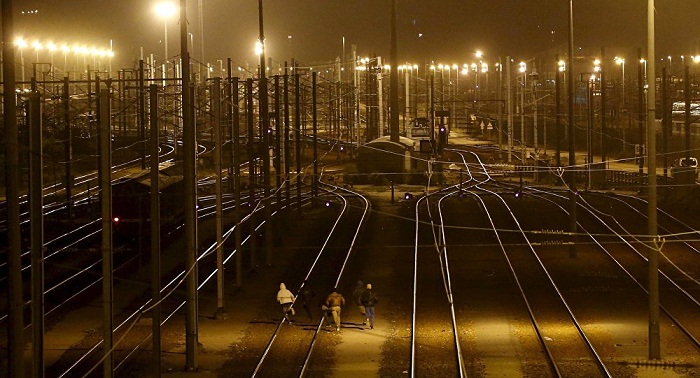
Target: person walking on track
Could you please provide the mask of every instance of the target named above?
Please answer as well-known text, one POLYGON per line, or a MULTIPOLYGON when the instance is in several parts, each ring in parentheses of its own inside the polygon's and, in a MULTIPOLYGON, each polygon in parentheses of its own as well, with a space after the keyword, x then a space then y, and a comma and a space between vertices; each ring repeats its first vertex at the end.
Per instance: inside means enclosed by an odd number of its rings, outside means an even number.
POLYGON ((373 329, 375 312, 374 306, 378 303, 378 299, 372 288, 372 284, 367 284, 366 288, 361 296, 361 301, 365 309, 367 319, 366 320, 369 324, 370 329, 373 329))
POLYGON ((345 305, 345 300, 343 296, 339 294, 337 288, 334 288, 332 293, 327 296, 326 300, 325 305, 331 309, 333 318, 337 331, 340 331, 340 327, 341 321, 340 319, 341 307, 345 305))
POLYGON ((353 299, 358 308, 360 314, 363 322, 363 325, 366 325, 366 318, 365 309, 361 301, 361 296, 365 289, 365 286, 362 281, 357 281, 357 285, 353 291, 353 299))
POLYGON ((287 289, 285 283, 280 283, 280 289, 277 294, 277 300, 280 304, 282 308, 284 318, 291 324, 292 322, 289 316, 290 312, 294 316, 294 310, 292 306, 294 301, 294 296, 291 291, 287 289))

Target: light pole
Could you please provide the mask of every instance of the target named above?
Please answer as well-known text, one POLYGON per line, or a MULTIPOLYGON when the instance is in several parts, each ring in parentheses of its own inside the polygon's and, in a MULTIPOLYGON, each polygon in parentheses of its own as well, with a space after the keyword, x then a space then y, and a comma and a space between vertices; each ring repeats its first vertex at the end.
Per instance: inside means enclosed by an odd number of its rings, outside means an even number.
POLYGON ((527 84, 526 83, 527 74, 526 72, 527 68, 527 64, 524 62, 520 62, 518 70, 522 75, 522 82, 519 86, 520 88, 521 102, 520 111, 521 119, 520 123, 521 139, 521 164, 525 164, 526 160, 526 152, 525 133, 524 110, 525 105, 524 100, 524 92, 527 84))
POLYGON ((647 109, 647 133, 648 187, 647 191, 648 203, 648 214, 647 223, 649 236, 654 245, 649 245, 648 269, 649 285, 649 359, 661 359, 660 342, 659 309, 659 251, 661 247, 658 243, 657 211, 656 168, 656 119, 655 115, 656 97, 655 62, 655 0, 648 0, 647 13, 647 52, 649 56, 649 83, 647 109))
POLYGON ((621 66, 622 78, 622 107, 624 110, 625 106, 625 58, 615 57, 614 60, 617 64, 621 66))
MULTIPOLYGON (((452 84, 451 79, 451 65, 447 64, 443 66, 443 69, 447 71, 448 75, 447 84, 447 101, 448 105, 447 108, 449 112, 449 120, 450 124, 453 119, 453 110, 454 112, 453 105, 451 95, 452 84)), ((444 103, 443 105, 443 111, 444 109, 444 103)), ((444 87, 443 85, 443 89, 444 91, 444 87)))
POLYGON ((28 47, 28 44, 25 39, 19 38, 15 40, 15 45, 19 48, 20 56, 21 77, 21 81, 24 82, 25 80, 25 65, 24 61, 23 52, 24 48, 28 47))
POLYGON ((557 65, 556 77, 555 82, 556 102, 555 106, 556 108, 555 112, 556 114, 556 151, 555 155, 556 163, 557 167, 561 167, 561 131, 562 127, 561 116, 561 85, 562 77, 565 77, 566 67, 566 62, 563 60, 558 60, 557 65))
MULTIPOLYGON (((533 113, 533 144, 535 156, 536 160, 538 157, 538 153, 539 147, 538 142, 539 138, 538 133, 538 114, 537 91, 537 83, 538 75, 534 61, 533 66, 531 73, 529 75, 531 76, 532 96, 533 101, 532 103, 534 108, 533 113)), ((545 148, 546 146, 546 133, 545 135, 545 148)), ((545 127, 545 134, 546 132, 546 125, 545 127)), ((546 154, 546 147, 545 152, 546 154)))
POLYGON ((68 72, 67 59, 67 55, 70 51, 70 47, 68 45, 64 44, 61 46, 61 50, 63 54, 64 59, 63 60, 63 66, 64 76, 69 76, 68 72))
POLYGON ((441 75, 440 76, 440 96, 441 94, 440 100, 441 110, 444 110, 444 92, 445 88, 444 83, 444 65, 439 63, 438 67, 440 70, 441 75))
POLYGON ((479 82, 478 79, 478 67, 476 63, 472 63, 470 67, 471 67, 471 70, 475 73, 474 84, 474 93, 473 100, 474 98, 476 104, 477 112, 478 113, 479 102, 477 101, 479 100, 478 95, 479 82))
MULTIPOLYGON (((167 71, 168 49, 168 32, 167 23, 168 19, 177 13, 177 7, 175 4, 168 2, 162 2, 155 5, 155 11, 158 16, 163 18, 164 24, 164 42, 163 40, 164 48, 164 61, 166 65, 166 69, 167 71)), ((163 75, 165 79, 165 71, 163 75)))
POLYGON ((453 91, 453 96, 456 98, 458 98, 459 94, 459 67, 457 64, 453 64, 452 67, 452 68, 455 72, 455 78, 456 76, 455 84, 455 88, 453 91))
POLYGON ((54 54, 58 49, 58 48, 54 42, 48 42, 47 45, 47 49, 49 50, 50 54, 50 70, 53 77, 54 67, 54 54))
POLYGON ((585 72, 581 74, 581 81, 584 82, 584 75, 589 75, 585 82, 586 83, 587 105, 588 109, 587 110, 588 115, 587 117, 586 140, 586 152, 587 150, 586 159, 587 183, 586 189, 589 189, 591 185, 591 165, 593 162, 592 141, 594 118, 593 93, 595 89, 596 76, 597 72, 585 72))
POLYGON ((44 47, 42 43, 38 41, 34 41, 31 45, 32 47, 35 51, 35 63, 38 63, 39 61, 39 51, 43 49, 44 47))
POLYGON ((204 29, 203 6, 203 0, 198 0, 198 31, 200 35, 200 62, 205 65, 204 48, 204 29))

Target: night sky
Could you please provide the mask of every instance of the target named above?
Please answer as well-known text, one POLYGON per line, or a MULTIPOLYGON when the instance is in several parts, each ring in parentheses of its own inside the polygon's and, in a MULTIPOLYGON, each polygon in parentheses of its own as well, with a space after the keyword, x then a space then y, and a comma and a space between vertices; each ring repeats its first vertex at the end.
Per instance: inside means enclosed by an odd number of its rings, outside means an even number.
MULTIPOLYGON (((399 0, 399 60, 418 63, 429 60, 459 63, 473 60, 474 51, 483 50, 486 59, 500 56, 529 57, 547 50, 566 52, 568 21, 568 0, 399 0)), ((362 57, 374 53, 388 58, 390 34, 390 0, 264 0, 265 31, 268 56, 276 62, 283 62, 293 57, 305 63, 329 62, 342 53, 342 38, 345 37, 347 52, 353 43, 362 57)), ((164 23, 154 12, 155 0, 15 0, 15 33, 32 40, 92 44, 106 48, 112 39, 117 61, 128 66, 139 58, 141 46, 147 55, 153 53, 158 60, 163 54, 164 23), (28 15, 21 12, 35 9, 40 12, 28 15)), ((599 51, 603 45, 611 56, 646 47, 646 0, 579 0, 574 2, 575 44, 584 50, 599 51)), ((231 58, 240 65, 257 61, 253 51, 258 34, 258 2, 254 0, 201 0, 204 10, 204 45, 206 61, 231 58)), ((656 0, 657 57, 700 54, 700 0, 656 0)), ((197 0, 188 0, 189 31, 194 34, 193 58, 201 61, 197 0)), ((169 56, 179 54, 179 27, 175 16, 168 24, 169 56)))

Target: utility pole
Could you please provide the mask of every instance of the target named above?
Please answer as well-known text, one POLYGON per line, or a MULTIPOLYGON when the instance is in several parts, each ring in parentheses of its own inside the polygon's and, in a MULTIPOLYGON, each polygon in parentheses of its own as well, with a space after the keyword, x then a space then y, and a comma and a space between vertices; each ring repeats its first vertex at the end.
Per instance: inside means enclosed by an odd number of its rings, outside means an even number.
POLYGON ((643 180, 644 152, 644 78, 643 71, 645 62, 642 61, 641 52, 641 48, 638 48, 638 119, 639 148, 635 155, 638 160, 638 169, 640 180, 639 184, 641 193, 643 182, 643 180))
POLYGON ((264 25, 263 20, 263 0, 258 0, 259 10, 259 41, 261 49, 260 54, 260 78, 258 90, 259 96, 259 103, 261 139, 262 145, 260 149, 263 167, 262 171, 263 177, 263 201, 265 216, 265 239, 266 237, 265 249, 266 265, 272 266, 272 244, 271 201, 269 197, 270 183, 270 164, 269 145, 270 141, 269 124, 268 89, 266 74, 264 25))
POLYGON ((186 316, 185 325, 186 371, 197 371, 198 314, 197 275, 198 271, 197 258, 198 251, 197 232, 197 212, 196 208, 197 196, 196 149, 196 132, 193 114, 194 110, 192 98, 193 90, 190 84, 190 57, 187 41, 187 19, 186 14, 187 0, 180 0, 180 28, 182 88, 183 130, 183 170, 184 190, 185 246, 184 251, 185 255, 186 287, 186 316))
POLYGON ((158 111, 158 92, 156 84, 150 84, 149 89, 150 111, 150 179, 151 183, 150 194, 150 231, 151 243, 150 247, 151 251, 151 285, 152 303, 151 307, 152 319, 152 371, 154 377, 161 377, 161 334, 160 330, 161 318, 161 257, 160 226, 159 146, 158 111))
POLYGON ((527 83, 526 79, 527 75, 527 71, 523 71, 523 81, 521 85, 519 82, 518 86, 520 89, 520 117, 521 151, 521 164, 525 164, 527 159, 526 152, 525 127, 525 119, 524 115, 525 111, 524 94, 527 83))
POLYGON ((556 146, 555 159, 557 167, 561 167, 561 145, 560 141, 561 137, 561 100, 561 76, 559 64, 559 57, 557 54, 556 59, 557 65, 555 73, 555 124, 556 128, 555 132, 556 138, 556 146))
MULTIPOLYGON (((7 326, 8 330, 8 377, 22 378, 24 374, 24 348, 23 315, 22 278, 20 214, 19 197, 20 170, 19 159, 19 145, 16 96, 3 96, 3 103, 4 107, 3 118, 5 129, 6 166, 7 230, 8 276, 8 301, 9 309, 7 326)), ((1 6, 2 20, 2 53, 3 85, 5 93, 16 93, 15 64, 15 46, 11 39, 14 35, 12 0, 2 0, 1 6)))
POLYGON ((570 231, 572 234, 572 244, 570 244, 569 257, 576 257, 577 221, 577 199, 578 195, 576 187, 576 171, 575 148, 575 123, 574 112, 574 75, 573 71, 574 55, 573 16, 573 0, 569 0, 569 26, 568 61, 569 79, 567 84, 568 92, 568 111, 569 133, 569 139, 568 164, 569 168, 568 176, 569 180, 568 184, 570 205, 569 215, 570 223, 570 231))
POLYGON ((113 280, 112 221, 111 156, 111 149, 110 96, 109 89, 99 89, 99 79, 96 86, 99 91, 98 102, 99 106, 98 110, 100 155, 100 193, 102 233, 101 251, 102 255, 102 275, 103 327, 103 376, 108 378, 113 376, 114 361, 113 346, 113 280))
POLYGON ((29 100, 29 134, 30 152, 29 156, 30 172, 29 204, 30 208, 31 289, 32 349, 32 355, 33 377, 44 377, 44 334, 45 328, 44 309, 44 234, 43 201, 42 195, 43 185, 42 113, 40 95, 37 89, 36 78, 32 76, 32 90, 29 100))
POLYGON ((222 128, 221 87, 221 78, 217 77, 213 79, 212 92, 212 106, 214 135, 215 141, 214 158, 214 162, 216 181, 215 186, 216 198, 215 202, 216 208, 216 228, 217 246, 216 253, 217 275, 217 306, 216 315, 221 316, 224 312, 224 284, 223 229, 222 172, 222 128))
POLYGON ((400 139, 399 136, 399 106, 398 95, 399 91, 398 78, 399 73, 398 70, 397 34, 397 0, 391 0, 391 45, 390 58, 391 72, 390 83, 391 87, 390 96, 391 117, 390 124, 390 138, 391 142, 398 143, 400 139))
POLYGON ((606 146, 607 148, 606 137, 607 132, 606 123, 606 103, 607 99, 606 92, 605 72, 606 70, 605 49, 601 48, 600 78, 601 88, 600 86, 601 96, 601 161, 604 165, 607 159, 606 154, 606 146))
POLYGON ((499 69, 498 86, 497 94, 498 98, 498 129, 498 149, 499 153, 498 160, 500 163, 502 160, 503 134, 504 127, 503 118, 503 95, 502 80, 503 68, 502 59, 500 56, 498 65, 499 69))
POLYGON ((649 245, 649 324, 649 359, 661 359, 660 346, 659 303, 659 276, 658 272, 659 256, 659 248, 656 244, 658 236, 657 223, 656 156, 656 121, 655 116, 656 94, 655 65, 655 35, 654 0, 648 0, 648 28, 647 32, 648 56, 648 78, 647 127, 648 192, 648 223, 649 245))
POLYGON ((73 203, 72 186, 73 188, 72 165, 73 154, 72 145, 72 134, 70 118, 70 98, 69 87, 70 83, 68 77, 64 77, 62 98, 63 104, 63 117, 65 128, 64 158, 66 162, 65 168, 66 202, 68 213, 68 218, 72 220, 73 218, 73 203))
POLYGON ((507 162, 511 163, 512 159, 513 137, 513 113, 512 94, 511 71, 511 60, 510 56, 506 56, 506 71, 507 93, 507 112, 508 134, 508 141, 507 162))

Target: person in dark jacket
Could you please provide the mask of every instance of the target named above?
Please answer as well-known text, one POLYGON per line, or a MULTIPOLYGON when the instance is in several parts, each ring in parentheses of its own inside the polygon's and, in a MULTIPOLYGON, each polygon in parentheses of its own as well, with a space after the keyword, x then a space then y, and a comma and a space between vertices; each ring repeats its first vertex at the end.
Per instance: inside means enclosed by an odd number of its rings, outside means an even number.
POLYGON ((361 296, 361 302, 365 309, 366 317, 366 321, 369 323, 370 329, 373 329, 375 312, 374 306, 378 303, 378 299, 372 288, 372 284, 367 284, 366 288, 361 296))
POLYGON ((310 305, 312 302, 315 295, 314 291, 306 284, 305 284, 300 291, 297 300, 301 302, 303 307, 307 314, 310 322, 314 320, 310 309, 310 305))
POLYGON ((366 325, 366 316, 365 309, 362 303, 360 298, 365 289, 365 286, 362 281, 358 281, 356 287, 353 291, 353 298, 354 302, 358 307, 363 323, 363 325, 366 325))
POLYGON ((340 331, 341 319, 340 321, 341 306, 345 305, 345 300, 343 296, 339 294, 337 288, 334 288, 332 293, 326 298, 325 304, 332 312, 333 319, 336 327, 336 331, 340 331))

